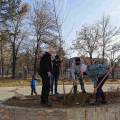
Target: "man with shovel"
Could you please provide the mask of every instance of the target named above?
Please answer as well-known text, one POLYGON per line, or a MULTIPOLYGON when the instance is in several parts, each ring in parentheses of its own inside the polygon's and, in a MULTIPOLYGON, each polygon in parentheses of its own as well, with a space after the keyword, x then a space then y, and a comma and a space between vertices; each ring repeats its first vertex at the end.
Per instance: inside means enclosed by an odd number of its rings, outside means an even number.
POLYGON ((52 58, 51 60, 52 55, 54 52, 54 48, 51 46, 50 46, 47 51, 47 52, 44 53, 41 58, 40 62, 39 71, 38 70, 40 77, 41 75, 42 80, 42 84, 41 99, 41 104, 45 106, 51 106, 51 104, 48 99, 50 90, 50 82, 52 75, 53 70, 52 67, 52 58))
POLYGON ((102 89, 102 88, 108 77, 111 70, 111 67, 109 70, 108 67, 106 64, 101 64, 95 63, 93 60, 92 63, 89 61, 87 61, 87 65, 88 65, 87 67, 86 74, 90 77, 94 84, 94 92, 96 96, 96 100, 94 104, 97 105, 101 104, 105 104, 106 102, 105 94, 104 93, 102 89))
POLYGON ((74 81, 73 82, 73 90, 75 95, 77 92, 77 81, 78 79, 81 87, 81 89, 82 93, 86 93, 83 80, 83 73, 82 69, 83 67, 83 63, 82 65, 79 57, 76 57, 73 62, 72 65, 72 70, 71 68, 72 72, 72 77, 74 81))

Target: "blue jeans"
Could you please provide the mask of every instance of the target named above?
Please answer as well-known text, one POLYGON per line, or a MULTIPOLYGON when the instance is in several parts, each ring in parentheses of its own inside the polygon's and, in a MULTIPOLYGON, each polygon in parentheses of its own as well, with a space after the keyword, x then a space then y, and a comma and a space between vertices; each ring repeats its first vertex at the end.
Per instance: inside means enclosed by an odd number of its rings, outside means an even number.
POLYGON ((35 86, 31 85, 31 95, 33 95, 33 94, 37 95, 36 88, 35 86))
MULTIPOLYGON (((81 91, 85 93, 86 92, 85 89, 84 85, 83 78, 81 75, 76 75, 75 78, 77 80, 79 80, 80 86, 81 87, 81 91)), ((77 92, 77 85, 74 85, 74 88, 73 91, 75 95, 77 92)))
POLYGON ((101 85, 98 87, 96 95, 96 102, 99 102, 107 100, 106 99, 105 95, 102 89, 102 88, 108 77, 107 75, 106 78, 103 80, 104 77, 106 74, 103 75, 103 76, 98 78, 97 84, 98 86, 101 81, 104 80, 103 81, 101 85))

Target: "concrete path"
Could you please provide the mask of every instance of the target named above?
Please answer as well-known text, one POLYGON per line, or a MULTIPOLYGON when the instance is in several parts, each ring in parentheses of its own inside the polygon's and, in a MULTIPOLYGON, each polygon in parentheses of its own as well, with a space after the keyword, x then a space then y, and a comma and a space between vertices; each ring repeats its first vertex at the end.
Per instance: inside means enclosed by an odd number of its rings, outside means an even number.
MULTIPOLYGON (((23 86, 21 87, 0 87, 0 101, 3 101, 13 96, 15 96, 15 92, 17 88, 17 93, 19 93, 25 95, 30 95, 31 90, 29 86, 23 86)), ((115 90, 114 91, 119 88, 120 91, 120 84, 105 84, 103 89, 106 91, 110 91, 113 90, 111 91, 115 90)), ((85 85, 86 91, 89 92, 93 92, 93 85, 85 85)), ((72 86, 73 85, 65 85, 65 88, 67 94, 70 90, 71 90, 72 86)), ((63 93, 63 86, 61 85, 58 86, 58 91, 59 93, 63 93)), ((41 92, 41 86, 37 86, 37 93, 40 94, 41 92)), ((79 91, 80 91, 80 87, 78 86, 79 91)))

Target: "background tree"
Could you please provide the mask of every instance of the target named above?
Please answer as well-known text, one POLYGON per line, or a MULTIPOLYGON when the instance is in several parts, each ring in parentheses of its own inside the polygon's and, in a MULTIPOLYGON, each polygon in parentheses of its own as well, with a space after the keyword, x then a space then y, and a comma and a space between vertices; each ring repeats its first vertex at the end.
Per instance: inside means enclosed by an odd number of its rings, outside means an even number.
POLYGON ((34 74, 36 74, 37 70, 38 58, 39 54, 39 50, 40 50, 42 45, 44 44, 57 45, 57 40, 58 38, 56 30, 57 30, 55 22, 55 19, 54 14, 52 10, 52 6, 46 1, 36 1, 34 5, 34 7, 32 13, 32 24, 33 28, 34 38, 36 42, 35 45, 36 45, 35 50, 34 56, 35 54, 34 63, 34 74))
POLYGON ((21 44, 24 39, 24 35, 26 35, 21 31, 23 30, 22 27, 24 18, 28 10, 28 5, 21 2, 21 0, 6 0, 8 1, 3 1, 1 4, 1 14, 0 14, 2 17, 3 22, 6 32, 7 30, 8 38, 12 51, 12 78, 15 78, 16 65, 18 52, 21 44))
POLYGON ((107 56, 109 59, 111 65, 115 67, 112 69, 112 73, 111 76, 112 74, 112 79, 114 79, 115 71, 115 70, 118 65, 117 63, 120 58, 120 42, 118 42, 110 46, 107 50, 107 56))
POLYGON ((74 49, 78 51, 79 53, 83 53, 84 54, 80 54, 83 55, 88 54, 91 59, 93 58, 93 55, 96 50, 97 50, 98 46, 99 34, 99 30, 97 25, 92 25, 94 26, 83 26, 77 36, 77 38, 74 42, 73 45, 74 49))
POLYGON ((62 26, 59 21, 59 15, 57 15, 56 4, 55 5, 55 0, 52 0, 53 4, 53 10, 55 19, 56 27, 57 27, 58 39, 59 42, 57 48, 58 46, 57 50, 57 54, 61 56, 65 55, 65 50, 64 52, 63 46, 64 42, 62 38, 62 29, 61 31, 62 26), (64 53, 64 54, 63 55, 63 53, 64 53))
POLYGON ((101 53, 102 55, 102 59, 103 63, 107 54, 107 49, 111 46, 109 45, 113 44, 116 39, 116 35, 117 37, 120 33, 120 28, 116 27, 115 28, 112 24, 111 26, 110 19, 110 17, 108 16, 103 16, 102 19, 99 24, 99 27, 101 39, 99 40, 99 44, 101 49, 99 49, 103 52, 101 53))
POLYGON ((8 36, 5 29, 4 21, 3 17, 6 17, 7 20, 7 16, 4 12, 2 12, 6 10, 6 6, 4 5, 8 2, 6 1, 1 0, 0 3, 0 64, 1 62, 0 67, 0 71, 2 78, 4 76, 5 68, 5 55, 8 49, 7 50, 8 42, 8 36))
POLYGON ((5 55, 4 57, 5 53, 4 50, 5 52, 5 46, 7 43, 7 37, 5 36, 7 36, 5 32, 1 32, 0 37, 0 64, 1 62, 0 66, 1 70, 0 68, 2 77, 4 76, 4 70, 5 64, 4 66, 5 60, 5 55))

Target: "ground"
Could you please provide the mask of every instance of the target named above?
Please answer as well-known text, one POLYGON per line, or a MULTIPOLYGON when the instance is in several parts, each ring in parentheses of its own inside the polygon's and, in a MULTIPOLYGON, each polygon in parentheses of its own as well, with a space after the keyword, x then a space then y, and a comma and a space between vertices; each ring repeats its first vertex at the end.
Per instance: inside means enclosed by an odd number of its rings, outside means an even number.
MULTIPOLYGON (((50 100, 52 104, 52 108, 62 108, 79 107, 85 107, 93 105, 92 103, 94 100, 95 96, 91 94, 87 94, 79 93, 75 95, 71 94, 66 94, 65 98, 63 94, 62 94, 51 96, 49 98, 49 102, 50 100)), ((11 106, 25 107, 32 108, 41 108, 45 106, 41 106, 40 101, 40 96, 25 96, 23 97, 13 97, 9 99, 5 102, 3 103, 11 106)), ((120 92, 106 92, 106 97, 108 101, 107 104, 120 104, 120 92)))
MULTIPOLYGON (((3 101, 4 101, 12 97, 22 95, 26 95, 24 96, 28 95, 26 96, 30 95, 31 89, 30 91, 30 86, 18 86, 16 87, 0 87, 0 97, 1 95, 0 100, 3 101)), ((110 92, 112 91, 114 93, 118 93, 120 90, 120 83, 116 84, 117 83, 108 83, 106 84, 105 84, 103 88, 104 90, 105 91, 110 92)), ((93 91, 93 87, 92 84, 85 84, 86 91, 90 93, 94 92, 93 91)), ((69 93, 72 87, 72 85, 65 85, 65 89, 66 93, 69 93)), ((58 92, 62 94, 63 92, 63 87, 64 86, 60 85, 58 87, 58 92)), ((37 91, 38 95, 40 94, 41 90, 41 86, 37 86, 37 91)), ((41 98, 39 96, 34 98, 39 100, 38 101, 40 101, 39 99, 41 98)), ((115 95, 117 94, 112 94, 112 95, 111 97, 115 95)), ((79 90, 80 92, 80 88, 79 86, 79 90)))
MULTIPOLYGON (((7 105, 0 104, 0 120, 44 120, 88 120, 119 120, 120 116, 120 91, 120 83, 115 83, 111 82, 113 83, 108 83, 104 85, 104 91, 108 91, 107 93, 107 97, 108 103, 107 105, 94 106, 88 107, 83 106, 83 104, 78 104, 74 106, 76 107, 71 106, 60 106, 58 103, 58 106, 54 106, 55 107, 63 107, 61 108, 55 108, 51 109, 47 108, 42 108, 44 107, 40 106, 40 96, 34 96, 32 97, 27 95, 30 95, 30 86, 26 86, 8 87, 0 87, 0 100, 3 101, 9 99, 14 96, 22 96, 26 95, 29 97, 24 97, 29 99, 18 100, 20 99, 13 99, 9 100, 9 106, 11 102, 12 103, 11 105, 21 106, 22 107, 5 106, 7 105), (70 108, 65 109, 63 108, 68 107, 70 108), (109 92, 111 92, 111 95, 108 93, 109 92), (78 107, 82 105, 82 109, 81 107, 78 107), (35 109, 32 108, 34 107, 35 109)), ((91 93, 93 92, 93 88, 92 84, 85 84, 86 91, 91 93)), ((69 93, 72 87, 72 85, 65 85, 65 89, 66 93, 69 93)), ((63 94, 63 86, 61 85, 59 85, 58 89, 59 93, 63 94)), ((37 86, 37 91, 39 95, 41 91, 41 86, 37 86)), ((54 104, 55 105, 55 100, 53 97, 52 100, 54 104)), ((62 104, 63 105, 63 102, 61 102, 62 104)))

